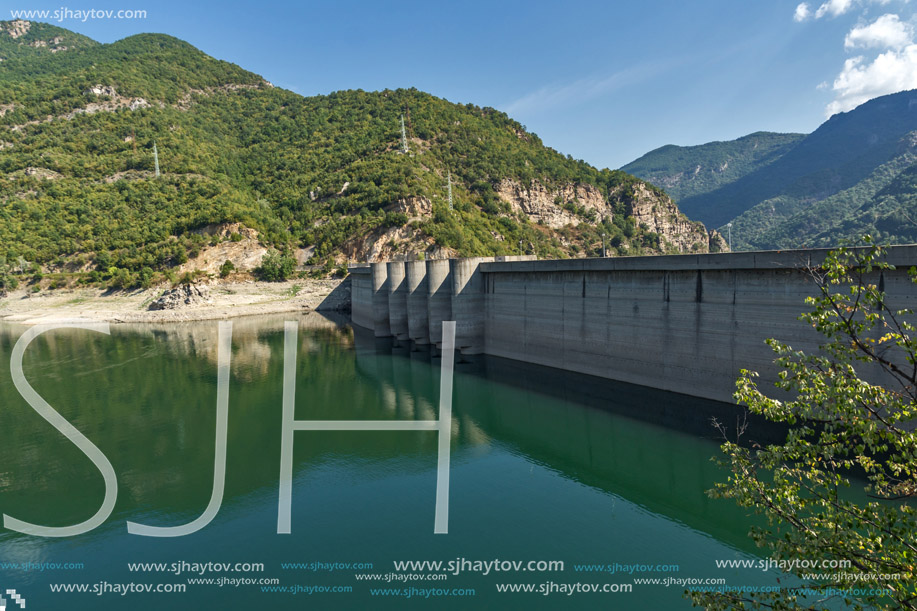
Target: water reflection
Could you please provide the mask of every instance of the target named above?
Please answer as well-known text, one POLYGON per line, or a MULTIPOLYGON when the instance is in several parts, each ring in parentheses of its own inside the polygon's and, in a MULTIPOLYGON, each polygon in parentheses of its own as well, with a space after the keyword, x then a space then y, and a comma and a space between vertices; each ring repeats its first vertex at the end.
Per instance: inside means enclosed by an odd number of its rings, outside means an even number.
MULTIPOLYGON (((80 561, 87 565, 79 580, 138 581, 125 563, 201 556, 216 561, 261 559, 282 583, 350 584, 356 592, 320 603, 334 608, 403 608, 398 602, 372 598, 352 572, 318 576, 281 571, 280 561, 374 561, 380 573, 392 571, 392 560, 470 558, 561 559, 567 562, 651 562, 683 564, 683 574, 712 575, 713 559, 753 551, 746 536, 750 522, 742 510, 704 494, 723 475, 709 459, 717 452, 717 443, 682 431, 690 425, 709 432, 706 415, 726 407, 491 358, 456 363, 450 536, 432 535, 437 435, 427 432, 297 432, 294 456, 293 536, 276 536, 284 320, 283 316, 233 321, 226 494, 215 522, 197 534, 168 542, 127 535, 124 520, 163 526, 186 523, 201 514, 210 497, 214 445, 217 323, 114 326, 110 337, 79 330, 58 330, 33 341, 23 365, 32 387, 106 453, 117 471, 120 489, 115 513, 105 526, 85 536, 62 540, 35 539, 7 531, 0 532, 0 562, 80 561)), ((430 351, 386 341, 313 313, 299 319, 296 410, 297 419, 436 419, 440 359, 430 351)), ((0 504, 4 513, 48 526, 75 523, 94 513, 103 497, 102 478, 86 458, 29 408, 13 388, 6 363, 22 327, 0 325, 0 397, 3 446, 0 450, 0 504)), ((450 587, 477 587, 476 608, 594 608, 596 599, 565 600, 496 596, 493 575, 452 578, 450 587)), ((176 608, 196 609, 219 600, 230 609, 249 603, 296 609, 303 604, 249 587, 232 590, 202 587, 168 602, 176 608)), ((62 605, 46 590, 49 580, 74 581, 74 576, 0 571, 5 582, 34 587, 37 609, 62 605)), ((671 608, 685 605, 679 590, 656 589, 615 601, 615 608, 671 608)), ((122 602, 84 596, 66 600, 72 608, 124 608, 122 602)), ((157 608, 164 600, 148 594, 130 601, 135 608, 157 608)), ((469 608, 467 601, 438 599, 437 607, 469 608)), ((579 574, 551 577, 556 581, 583 581, 579 574)), ((143 580, 172 580, 162 575, 143 575, 143 580)))

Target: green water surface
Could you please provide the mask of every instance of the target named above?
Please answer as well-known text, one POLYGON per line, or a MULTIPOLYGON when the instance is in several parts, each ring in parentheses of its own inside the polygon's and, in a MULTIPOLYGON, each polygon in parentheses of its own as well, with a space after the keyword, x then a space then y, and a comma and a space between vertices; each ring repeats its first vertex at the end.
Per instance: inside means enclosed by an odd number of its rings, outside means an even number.
MULTIPOLYGON (((340 321, 312 315, 239 319, 233 323, 226 488, 221 510, 210 526, 190 536, 164 539, 129 535, 125 521, 172 527, 200 516, 211 497, 216 403, 217 322, 152 326, 112 325, 110 335, 71 329, 52 331, 34 340, 24 358, 24 372, 33 388, 102 450, 117 472, 119 489, 116 510, 104 525, 85 535, 51 540, 0 529, 0 589, 16 589, 34 610, 51 609, 673 609, 690 608, 681 586, 634 584, 634 578, 725 578, 730 585, 768 584, 773 575, 757 571, 716 568, 716 559, 755 558, 747 533, 754 519, 727 501, 711 500, 704 492, 726 476, 710 459, 719 453, 709 415, 730 413, 727 406, 491 358, 457 359, 452 428, 449 534, 433 534, 438 434, 426 431, 296 432, 295 437, 291 534, 276 534, 281 431, 284 319, 299 320, 296 418, 327 420, 436 419, 441 359, 428 350, 397 344, 340 321), (428 580, 445 571, 395 570, 394 561, 455 561, 564 561, 563 571, 468 571, 428 580), (183 593, 54 593, 52 584, 182 584, 183 593), (630 585, 630 593, 500 593, 499 584, 531 584, 548 588, 575 583, 630 585), (133 563, 262 563, 263 571, 206 572, 130 570, 133 563), (676 567, 625 574, 583 569, 580 565, 614 564, 676 567), (212 585, 188 582, 188 578, 277 579, 277 584, 212 585), (391 573, 413 573, 426 579, 385 582, 391 573), (351 590, 307 593, 314 587, 351 590), (299 593, 275 591, 299 586, 299 593)), ((0 325, 0 512, 50 527, 82 522, 98 510, 104 491, 102 476, 87 458, 31 408, 13 387, 9 364, 14 343, 27 327, 0 325)))

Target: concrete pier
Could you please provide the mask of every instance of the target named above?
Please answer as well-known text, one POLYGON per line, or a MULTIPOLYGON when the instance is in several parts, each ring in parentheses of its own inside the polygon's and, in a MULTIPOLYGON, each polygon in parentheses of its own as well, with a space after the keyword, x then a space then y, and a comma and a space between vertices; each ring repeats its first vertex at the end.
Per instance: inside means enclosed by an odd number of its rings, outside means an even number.
POLYGON ((387 283, 389 308, 388 312, 389 320, 389 332, 399 340, 409 340, 408 329, 407 292, 405 282, 405 263, 401 261, 393 261, 386 264, 386 269, 388 276, 387 283))
POLYGON ((484 294, 484 279, 479 267, 481 263, 492 262, 494 258, 469 258, 451 260, 452 298, 452 314, 456 322, 456 346, 464 354, 478 354, 484 352, 485 339, 484 294))
POLYGON ((417 344, 429 344, 430 340, 428 304, 428 285, 425 261, 411 261, 405 263, 405 284, 408 322, 408 337, 417 344))
MULTIPOLYGON (((428 341, 440 343, 442 320, 456 320, 456 344, 464 354, 484 353, 730 403, 740 368, 759 371, 761 388, 769 391, 777 377, 773 354, 763 340, 772 337, 814 354, 823 337, 796 318, 809 308, 803 301, 818 290, 805 269, 819 265, 827 250, 790 251, 543 261, 503 261, 483 258, 427 261, 423 267, 411 263, 409 281, 394 268, 394 281, 404 285, 405 302, 388 299, 390 292, 385 264, 373 264, 371 291, 366 280, 353 279, 353 323, 365 326, 370 308, 376 336, 397 334, 402 316, 389 310, 403 307, 407 335, 419 343, 424 321, 418 314, 425 281, 428 341), (378 293, 384 287, 386 296, 384 317, 376 306, 378 293), (425 279, 417 278, 423 268, 425 279)), ((917 287, 909 281, 906 269, 917 261, 917 246, 889 247, 886 259, 897 267, 871 279, 883 285, 893 308, 917 307, 917 287)))
POLYGON ((452 291, 451 268, 449 260, 431 260, 426 262, 427 287, 428 293, 427 303, 428 311, 429 342, 441 349, 442 327, 442 320, 453 320, 452 313, 452 291))
POLYGON ((354 267, 350 269, 351 285, 351 315, 353 323, 364 328, 373 329, 375 324, 372 301, 373 297, 373 288, 371 268, 367 267, 354 267))
POLYGON ((387 264, 383 262, 371 263, 372 285, 372 303, 373 319, 374 323, 373 327, 376 337, 387 337, 392 335, 389 319, 389 296, 387 264))

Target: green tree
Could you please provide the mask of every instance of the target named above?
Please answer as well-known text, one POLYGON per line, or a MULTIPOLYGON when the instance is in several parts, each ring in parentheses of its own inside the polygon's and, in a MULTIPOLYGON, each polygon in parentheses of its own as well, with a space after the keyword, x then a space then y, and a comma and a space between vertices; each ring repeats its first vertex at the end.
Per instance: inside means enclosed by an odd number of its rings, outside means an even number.
MULTIPOLYGON (((849 560, 850 567, 825 580, 802 582, 807 569, 794 569, 798 581, 773 593, 690 594, 695 603, 711 609, 759 609, 835 608, 845 604, 854 608, 917 609, 917 516, 914 501, 917 491, 917 345, 911 311, 892 308, 875 282, 882 270, 894 269, 884 259, 881 247, 871 246, 864 249, 839 249, 831 253, 819 270, 811 270, 820 292, 806 301, 813 309, 800 317, 826 338, 818 354, 806 354, 776 340, 768 340, 781 371, 777 385, 789 398, 782 400, 768 397, 757 388, 754 372, 743 370, 737 384, 736 399, 755 413, 790 426, 785 442, 764 447, 727 441, 723 446, 730 477, 710 492, 716 497, 732 499, 768 517, 768 526, 754 529, 750 535, 776 559, 849 560), (818 591, 818 595, 803 595, 802 587, 818 591)), ((917 270, 910 268, 911 280, 917 283, 917 270)))
MULTIPOLYGON (((220 268, 220 277, 225 278, 229 276, 236 269, 234 265, 231 260, 226 259, 220 268)), ((238 235, 237 233, 233 235, 238 235)))
POLYGON ((260 266, 255 270, 256 274, 260 279, 273 282, 277 282, 284 281, 291 277, 295 269, 296 263, 295 259, 288 255, 273 250, 264 255, 260 266))

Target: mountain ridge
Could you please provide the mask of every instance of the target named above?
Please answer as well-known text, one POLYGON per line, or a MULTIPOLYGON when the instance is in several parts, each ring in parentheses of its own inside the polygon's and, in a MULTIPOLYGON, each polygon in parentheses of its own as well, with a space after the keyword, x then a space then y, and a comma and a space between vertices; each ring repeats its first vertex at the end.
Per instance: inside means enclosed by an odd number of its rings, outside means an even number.
MULTIPOLYGON (((898 173, 911 164, 905 156, 910 154, 912 134, 917 128, 917 89, 875 98, 850 111, 832 116, 814 131, 790 145, 767 164, 746 167, 747 172, 723 181, 713 189, 688 193, 676 201, 686 214, 720 229, 731 222, 735 246, 741 249, 793 248, 811 245, 832 246, 852 238, 843 228, 848 215, 854 215, 863 207, 869 207, 876 192, 871 185, 892 168, 898 173), (827 217, 812 222, 816 213, 827 217), (815 225, 823 228, 820 233, 813 233, 815 225), (825 230, 826 223, 836 228, 825 230)), ((652 152, 623 168, 645 179, 665 183, 665 178, 676 174, 680 168, 670 163, 660 154, 652 152), (655 176, 647 170, 655 164, 655 176)), ((883 240, 899 243, 910 233, 898 233, 886 222, 882 228, 860 223, 860 228, 883 240)), ((685 153, 688 163, 696 150, 685 153)))
POLYGON ((647 153, 636 160, 622 167, 623 171, 637 175, 663 188, 678 201, 691 196, 706 193, 757 168, 768 164, 804 137, 804 134, 785 134, 770 132, 755 132, 731 141, 717 141, 691 146, 665 145, 647 153))

